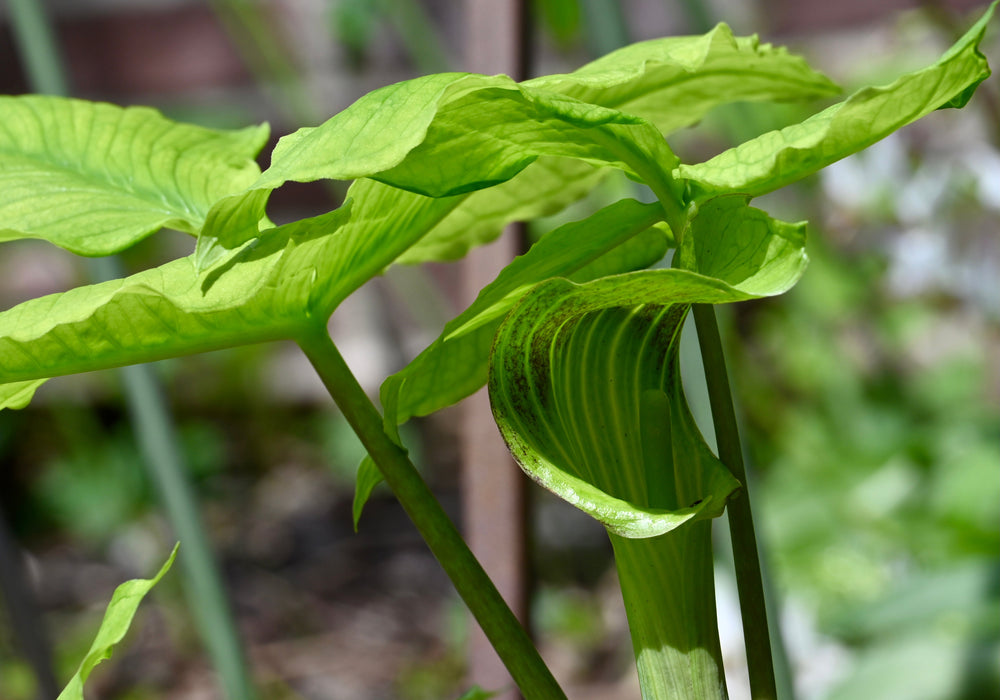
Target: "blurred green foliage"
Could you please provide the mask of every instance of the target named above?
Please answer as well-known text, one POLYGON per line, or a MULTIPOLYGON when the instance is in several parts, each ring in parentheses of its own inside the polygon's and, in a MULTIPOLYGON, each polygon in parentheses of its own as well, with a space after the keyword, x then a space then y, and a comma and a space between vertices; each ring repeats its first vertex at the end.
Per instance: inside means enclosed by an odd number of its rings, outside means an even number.
MULTIPOLYGON (((880 697, 931 698, 992 698, 1000 686, 1000 561, 1000 416, 988 340, 996 322, 971 304, 939 290, 913 296, 896 294, 887 282, 890 265, 887 241, 898 235, 899 222, 887 222, 882 231, 865 231, 873 240, 834 245, 827 231, 810 232, 811 266, 798 286, 779 301, 761 303, 737 317, 740 348, 733 348, 734 373, 745 418, 751 458, 761 474, 757 505, 774 571, 785 592, 815 612, 820 629, 849 645, 856 660, 852 671, 831 698, 880 697)), ((960 208, 983 206, 959 199, 950 215, 956 227, 964 226, 960 208)))

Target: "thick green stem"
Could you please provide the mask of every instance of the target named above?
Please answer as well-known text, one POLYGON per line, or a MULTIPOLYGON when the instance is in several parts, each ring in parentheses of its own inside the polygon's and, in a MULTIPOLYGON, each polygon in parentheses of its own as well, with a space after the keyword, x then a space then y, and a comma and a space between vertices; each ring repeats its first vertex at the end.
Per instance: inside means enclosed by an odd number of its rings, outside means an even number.
POLYGON ((727 509, 733 548, 752 699, 757 700, 775 700, 777 693, 761 570, 745 470, 736 419, 715 311, 711 305, 694 305, 693 309, 706 375, 706 379, 720 459, 743 485, 743 494, 730 500, 727 509))
POLYGON ((685 524, 676 530, 655 538, 629 539, 611 535, 612 542, 644 700, 726 700, 727 694, 719 638, 715 603, 710 521, 700 521, 685 524))
POLYGON ((330 394, 382 473, 387 483, 452 581, 460 595, 478 622, 525 697, 529 699, 564 699, 565 695, 544 663, 524 629, 510 610, 404 451, 386 435, 380 415, 357 381, 323 326, 319 325, 296 340, 316 370, 330 394))

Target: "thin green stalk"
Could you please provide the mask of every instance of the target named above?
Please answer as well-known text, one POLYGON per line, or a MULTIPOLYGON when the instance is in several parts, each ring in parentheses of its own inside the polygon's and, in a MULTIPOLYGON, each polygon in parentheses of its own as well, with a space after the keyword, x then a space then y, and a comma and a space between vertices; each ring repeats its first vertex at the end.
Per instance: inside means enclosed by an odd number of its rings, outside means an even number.
POLYGON ((160 388, 148 365, 134 365, 121 368, 124 387, 143 458, 155 483, 175 536, 182 544, 179 557, 194 622, 201 632, 227 697, 236 700, 247 700, 256 697, 228 599, 208 541, 194 494, 184 472, 182 459, 177 449, 177 438, 163 402, 160 388))
MULTIPOLYGON (((176 535, 184 544, 181 560, 189 601, 195 612, 194 618, 228 696, 234 700, 252 700, 255 696, 241 643, 198 511, 195 498, 186 479, 173 427, 155 379, 149 367, 140 365, 121 369, 126 398, 146 466, 149 470, 176 535)), ((15 35, 33 90, 39 93, 68 95, 69 86, 60 53, 44 9, 38 0, 10 0, 9 4, 15 35)), ((96 259, 93 269, 95 278, 108 279, 120 276, 114 258, 96 259)))
POLYGON ((40 0, 9 0, 8 5, 10 12, 15 42, 33 91, 44 94, 67 95, 69 90, 61 58, 50 26, 40 0))
POLYGON ((584 23, 584 37, 588 52, 593 57, 602 56, 629 43, 630 37, 625 15, 620 3, 615 0, 582 0, 581 6, 584 23))
POLYGON ((265 10, 259 3, 246 0, 209 0, 209 4, 231 36, 244 61, 259 83, 264 87, 273 86, 279 93, 273 102, 296 123, 311 124, 321 119, 316 103, 304 85, 297 68, 277 38, 265 10))
POLYGON ((8 530, 5 515, 0 509, 0 601, 5 607, 4 613, 16 648, 23 656, 34 673, 36 684, 36 697, 40 700, 46 700, 57 696, 59 689, 55 673, 51 641, 29 577, 25 560, 12 532, 8 530))
POLYGON ((529 699, 564 699, 565 695, 544 663, 527 634, 507 605, 403 450, 386 435, 381 416, 352 373, 328 334, 323 324, 314 328, 296 340, 316 370, 333 399, 366 448, 390 487, 484 631, 524 696, 529 699))
POLYGON ((422 5, 414 0, 379 0, 379 8, 393 27, 418 70, 422 73, 442 72, 448 70, 451 63, 447 54, 442 47, 442 42, 422 5))
POLYGON ((730 501, 727 507, 733 550, 750 682, 751 696, 754 700, 776 700, 777 694, 763 584, 746 476, 736 419, 715 311, 712 305, 695 304, 693 310, 705 371, 720 459, 743 485, 743 493, 730 501))
MULTIPOLYGON (((704 0, 681 0, 680 5, 690 27, 691 33, 703 33, 709 31, 715 23, 712 11, 706 7, 704 0)), ((676 5, 672 2, 667 2, 668 10, 673 10, 676 5)))

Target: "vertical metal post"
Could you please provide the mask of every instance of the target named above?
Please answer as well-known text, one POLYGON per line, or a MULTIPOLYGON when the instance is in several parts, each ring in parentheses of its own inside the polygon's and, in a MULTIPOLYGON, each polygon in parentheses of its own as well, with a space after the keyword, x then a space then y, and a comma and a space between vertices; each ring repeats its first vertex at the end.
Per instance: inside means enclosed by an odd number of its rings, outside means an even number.
MULTIPOLYGON (((462 441, 462 495, 464 534, 471 548, 514 613, 526 625, 528 607, 525 508, 526 481, 510 457, 493 421, 486 391, 482 390, 464 402, 462 441)), ((465 70, 488 74, 503 73, 522 80, 526 71, 525 0, 465 0, 466 24, 465 70)), ((466 305, 474 300, 480 288, 492 279, 521 250, 524 231, 515 226, 509 228, 499 240, 489 246, 472 251, 464 262, 462 297, 466 305)), ((519 697, 505 669, 478 626, 473 623, 469 639, 469 668, 471 681, 488 690, 506 689, 497 699, 510 700, 519 697)))

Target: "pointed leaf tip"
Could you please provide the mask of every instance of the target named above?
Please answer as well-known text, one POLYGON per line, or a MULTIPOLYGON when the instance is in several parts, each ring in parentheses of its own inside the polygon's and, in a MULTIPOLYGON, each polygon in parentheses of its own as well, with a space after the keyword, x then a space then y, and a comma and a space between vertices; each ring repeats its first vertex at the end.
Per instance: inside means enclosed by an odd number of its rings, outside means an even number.
POLYGON ((176 557, 180 544, 177 543, 166 561, 157 573, 151 579, 136 579, 127 581, 116 588, 114 592, 92 646, 82 661, 76 672, 59 696, 57 700, 84 700, 83 687, 94 668, 103 661, 111 657, 114 648, 124 637, 128 631, 139 605, 144 597, 170 569, 176 557))
POLYGON ((371 457, 366 455, 357 469, 355 492, 352 507, 353 525, 355 533, 358 533, 359 523, 363 510, 375 487, 383 481, 383 476, 371 457))

